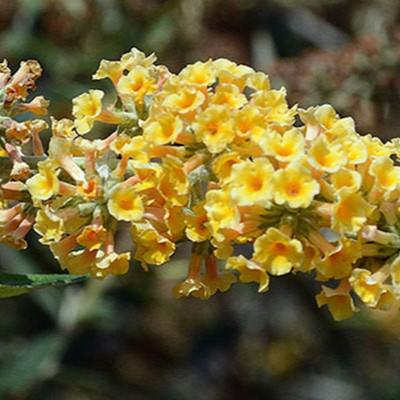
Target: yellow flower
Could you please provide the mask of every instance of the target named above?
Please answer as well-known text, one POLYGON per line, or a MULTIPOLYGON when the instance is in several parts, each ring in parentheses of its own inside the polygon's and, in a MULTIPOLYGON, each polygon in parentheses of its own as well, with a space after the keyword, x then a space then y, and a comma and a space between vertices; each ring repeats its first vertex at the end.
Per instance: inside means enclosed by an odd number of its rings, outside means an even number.
POLYGON ((203 256, 194 252, 192 252, 190 259, 188 271, 188 277, 182 282, 175 286, 173 290, 174 295, 178 298, 184 296, 193 296, 202 299, 208 299, 211 295, 211 289, 206 282, 202 279, 200 275, 201 265, 203 261, 203 256))
POLYGON ((124 69, 131 70, 137 66, 141 66, 147 68, 152 67, 157 58, 154 53, 147 56, 142 52, 136 48, 132 48, 128 53, 123 54, 120 61, 124 68, 124 69))
POLYGON ((312 166, 323 171, 331 173, 337 171, 346 164, 347 160, 346 156, 342 149, 340 145, 329 143, 324 136, 320 135, 315 141, 311 147, 309 151, 309 160, 312 166))
POLYGON ((368 153, 368 158, 382 157, 386 157, 390 156, 391 152, 391 151, 390 147, 382 143, 382 142, 378 137, 374 137, 369 134, 370 135, 361 136, 361 140, 364 142, 367 147, 368 153))
POLYGON ((361 188, 362 178, 359 172, 347 168, 343 168, 338 171, 330 175, 331 182, 336 190, 339 190, 343 188, 346 188, 352 191, 357 191, 361 188))
POLYGON ((222 181, 224 181, 231 175, 233 166, 241 161, 240 156, 235 152, 227 152, 223 153, 213 159, 212 164, 212 169, 215 175, 222 181))
POLYGON ((328 141, 333 141, 336 139, 343 139, 354 134, 355 134, 354 125, 354 121, 350 118, 339 119, 339 118, 334 108, 331 105, 325 104, 317 107, 310 107, 306 110, 300 110, 299 115, 306 127, 306 136, 308 140, 313 140, 317 137, 322 134, 326 135, 328 141))
POLYGON ((304 138, 302 133, 298 128, 293 128, 281 134, 275 131, 271 131, 259 138, 258 143, 266 155, 274 156, 277 160, 284 162, 290 162, 295 160, 304 154, 304 138))
POLYGON ((213 236, 215 236, 220 240, 218 241, 212 237, 211 242, 211 243, 214 248, 214 254, 218 259, 225 260, 232 256, 234 249, 232 245, 229 240, 230 239, 226 239, 224 235, 218 232, 213 236))
POLYGON ((185 214, 182 207, 178 206, 169 207, 167 205, 164 222, 167 229, 165 233, 169 238, 172 242, 177 242, 184 239, 184 234, 186 226, 185 219, 185 214))
POLYGON ((262 113, 255 105, 247 104, 239 110, 235 116, 235 126, 237 130, 237 135, 241 138, 257 138, 265 133, 265 128, 264 117, 262 113))
POLYGON ((232 75, 240 77, 254 72, 254 70, 250 67, 245 65, 239 64, 239 65, 232 61, 224 58, 218 58, 220 59, 213 60, 213 64, 216 69, 218 72, 225 71, 231 73, 232 75))
POLYGON ((231 113, 228 108, 220 105, 213 105, 198 115, 193 125, 194 132, 198 141, 204 143, 210 152, 215 154, 225 150, 228 145, 233 141, 235 134, 231 113))
POLYGON ((331 105, 325 104, 317 107, 311 107, 306 110, 300 110, 300 116, 307 129, 307 137, 310 139, 314 139, 322 133, 326 135, 328 141, 333 141, 337 139, 341 140, 352 137, 356 134, 354 121, 352 118, 348 117, 340 119, 335 110, 331 105))
POLYGON ((144 212, 144 207, 142 199, 133 186, 127 186, 122 183, 115 185, 111 192, 107 205, 109 211, 112 216, 118 220, 129 221, 138 221, 143 218, 144 212))
POLYGON ((210 103, 219 105, 228 106, 229 108, 238 109, 247 103, 246 96, 240 92, 239 88, 235 85, 229 84, 221 84, 216 87, 215 94, 210 97, 210 103))
POLYGON ((162 170, 161 164, 157 163, 143 163, 132 161, 133 169, 136 175, 140 180, 135 186, 138 192, 144 191, 144 190, 157 187, 162 170))
POLYGON ((254 73, 254 70, 250 67, 243 65, 239 65, 229 60, 222 58, 213 61, 213 65, 216 70, 218 81, 219 83, 223 84, 227 83, 236 85, 241 89, 243 89, 246 83, 246 79, 249 74, 254 73))
POLYGON ((147 120, 143 127, 143 138, 151 144, 156 146, 171 143, 175 143, 178 136, 183 130, 183 122, 177 117, 171 114, 166 113, 164 114, 159 114, 153 119, 147 120))
POLYGON ((282 275, 290 272, 292 268, 300 266, 303 261, 303 248, 301 242, 295 239, 291 239, 289 236, 277 229, 272 227, 267 230, 265 234, 257 238, 254 244, 254 250, 253 259, 265 267, 268 272, 273 275, 282 275))
POLYGON ((318 260, 319 260, 320 256, 320 250, 314 245, 307 241, 302 241, 303 247, 304 261, 298 266, 296 267, 296 271, 307 272, 309 272, 315 269, 315 265, 318 260))
POLYGON ((356 165, 364 163, 368 157, 368 150, 366 145, 361 139, 357 138, 350 138, 352 139, 341 140, 341 145, 345 153, 347 158, 348 164, 352 165, 356 165))
POLYGON ((260 265, 259 263, 249 260, 242 256, 228 258, 226 264, 226 269, 230 269, 238 271, 240 275, 239 277, 241 282, 247 283, 251 282, 255 282, 259 284, 258 292, 264 292, 268 290, 269 286, 269 276, 266 272, 265 268, 260 265))
POLYGON ((396 155, 397 159, 399 159, 400 157, 400 138, 396 137, 398 138, 392 138, 390 141, 385 143, 385 148, 390 151, 390 154, 388 155, 392 154, 396 155))
POLYGON ((290 164, 287 168, 275 171, 272 181, 272 189, 274 196, 274 201, 278 204, 287 204, 290 208, 308 207, 311 203, 315 195, 319 194, 320 186, 312 177, 309 171, 299 163, 295 162, 290 164))
MULTIPOLYGON (((64 227, 65 229, 65 233, 70 234, 74 234, 78 232, 84 225, 88 224, 88 216, 85 212, 81 212, 82 208, 78 206, 79 207, 73 207, 63 210, 58 210, 58 214, 63 220, 64 227)), ((88 206, 89 209, 94 205, 86 203, 84 206, 88 206)), ((60 198, 60 203, 66 201, 62 198, 60 198)))
POLYGON ((59 190, 59 182, 54 164, 50 160, 46 160, 38 163, 39 173, 28 179, 26 182, 27 187, 31 195, 34 200, 46 200, 57 194, 59 190))
POLYGON ((51 126, 53 135, 59 137, 72 139, 76 137, 77 135, 75 131, 75 126, 73 121, 69 119, 65 118, 61 119, 62 120, 57 120, 50 116, 51 120, 51 126))
POLYGON ((80 134, 85 134, 91 130, 97 117, 101 114, 102 110, 102 99, 104 95, 104 92, 100 90, 91 90, 87 93, 84 93, 77 97, 73 99, 73 108, 72 112, 75 119, 75 126, 80 134))
MULTIPOLYGON (((350 138, 356 134, 354 121, 350 116, 345 118, 341 118, 336 120, 325 133, 329 140, 342 139, 350 138)), ((354 153, 357 154, 357 152, 354 153)))
POLYGON ((201 299, 205 300, 210 298, 211 294, 211 290, 209 286, 199 278, 188 278, 174 287, 173 292, 176 298, 192 296, 201 299))
POLYGON ((338 200, 334 207, 332 223, 332 228, 340 233, 357 233, 375 209, 376 208, 368 203, 359 192, 354 192, 351 190, 346 188, 339 191, 338 196, 338 200))
POLYGON ((164 158, 162 164, 162 171, 160 177, 158 188, 164 197, 166 201, 175 206, 181 206, 187 203, 189 190, 189 183, 188 178, 183 168, 183 164, 181 160, 174 157, 170 156, 164 158))
POLYGON ((77 243, 82 246, 85 247, 90 251, 96 250, 100 249, 105 241, 107 232, 103 226, 94 224, 85 226, 81 233, 77 238, 77 243))
POLYGON ((186 85, 188 86, 179 87, 179 85, 176 89, 177 93, 172 93, 167 95, 164 100, 162 104, 163 107, 166 107, 180 114, 186 114, 196 110, 205 102, 205 94, 195 86, 186 85))
POLYGON ((210 238, 210 234, 207 225, 208 220, 206 212, 204 208, 204 202, 201 202, 193 207, 192 214, 186 216, 186 228, 185 232, 188 239, 194 242, 202 242, 210 238))
POLYGON ((76 187, 76 194, 82 197, 86 200, 91 200, 95 199, 99 197, 101 192, 101 183, 99 178, 95 177, 95 178, 89 180, 85 182, 79 182, 76 187))
POLYGON ((369 270, 358 268, 353 270, 352 274, 349 279, 349 283, 350 283, 355 293, 359 296, 362 301, 370 307, 374 307, 377 305, 383 290, 382 284, 379 280, 375 279, 369 270))
POLYGON ((246 86, 256 91, 266 91, 270 90, 270 83, 269 79, 267 75, 261 72, 251 72, 246 75, 246 86))
POLYGON ((122 134, 118 135, 116 139, 111 146, 111 149, 117 153, 127 157, 131 159, 136 163, 138 162, 142 163, 146 163, 150 160, 149 152, 150 148, 149 143, 143 136, 136 136, 132 138, 126 135, 122 134))
POLYGON ((240 221, 240 215, 236 205, 226 191, 220 190, 209 190, 206 195, 206 202, 204 206, 209 221, 208 223, 214 236, 216 236, 218 241, 223 241, 224 237, 219 235, 219 231, 226 228, 233 229, 238 228, 240 221))
POLYGON ((50 249, 54 256, 59 262, 63 266, 66 258, 74 249, 77 245, 76 238, 79 234, 77 231, 76 233, 66 236, 60 240, 54 242, 49 245, 50 249))
POLYGON ((325 254, 324 258, 316 262, 316 269, 324 278, 331 279, 340 279, 349 276, 351 273, 353 265, 362 255, 361 251, 362 247, 360 242, 343 237, 340 242, 337 248, 325 254))
MULTIPOLYGON (((217 291, 224 292, 230 289, 231 285, 236 282, 236 278, 234 274, 228 271, 224 271, 221 273, 219 273, 217 263, 217 257, 213 254, 209 254, 205 256, 205 275, 202 281, 208 286, 211 296, 215 294, 217 291)), ((189 276, 193 274, 194 271, 190 271, 190 265, 189 267, 189 276)))
POLYGON ((337 114, 335 110, 331 105, 326 104, 313 108, 308 109, 314 111, 313 115, 316 120, 322 127, 326 129, 330 129, 337 120, 338 118, 337 114))
POLYGON ((64 221, 59 217, 53 213, 46 207, 38 210, 35 221, 34 230, 43 237, 38 240, 44 244, 48 244, 59 241, 62 237, 64 232, 64 221))
POLYGON ((274 125, 292 125, 294 122, 295 116, 297 112, 295 107, 291 109, 289 109, 286 99, 286 89, 282 88, 280 90, 276 90, 260 91, 255 93, 252 97, 250 103, 262 109, 265 114, 265 121, 274 125))
POLYGON ((132 97, 134 101, 138 103, 142 103, 145 95, 150 94, 155 91, 157 87, 155 79, 150 73, 148 69, 142 66, 136 66, 131 69, 127 75, 125 75, 120 78, 116 87, 118 94, 123 98, 128 98, 128 99, 132 97))
POLYGON ((216 78, 216 72, 212 61, 210 60, 206 62, 198 62, 189 65, 184 68, 179 74, 179 76, 185 83, 202 86, 211 86, 215 82, 216 78))
POLYGON ((222 273, 218 273, 214 276, 208 276, 208 275, 204 278, 204 282, 209 288, 211 296, 215 294, 217 291, 221 292, 225 292, 229 290, 232 284, 236 282, 236 277, 230 272, 225 271, 222 273))
POLYGON ((82 250, 78 250, 68 253, 65 258, 61 259, 60 262, 62 269, 66 269, 72 274, 85 274, 90 272, 94 265, 96 255, 96 251, 90 251, 87 249, 82 250))
POLYGON ((267 159, 258 158, 253 161, 247 160, 233 165, 232 169, 232 173, 228 181, 229 183, 230 181, 229 190, 231 196, 238 204, 243 206, 248 205, 253 205, 258 204, 268 206, 272 197, 271 182, 274 169, 267 159))
POLYGON ((374 177, 376 186, 380 189, 386 192, 396 190, 400 185, 400 167, 393 165, 393 161, 387 157, 376 157, 372 162, 370 166, 369 171, 370 175, 374 177))
POLYGON ((110 145, 110 149, 116 153, 116 154, 121 155, 125 153, 126 152, 125 148, 129 145, 132 138, 126 134, 125 133, 121 133, 112 141, 110 145))
POLYGON ((124 64, 119 61, 111 61, 102 59, 96 72, 93 76, 93 79, 98 80, 108 78, 116 85, 123 74, 124 70, 124 64))
POLYGON ((112 252, 105 256, 101 250, 96 255, 95 263, 91 264, 90 272, 92 276, 101 279, 109 275, 122 275, 127 273, 129 269, 130 256, 129 252, 122 253, 118 253, 112 252))
POLYGON ((147 264, 156 265, 161 265, 167 262, 175 251, 175 243, 171 242, 168 238, 162 235, 154 228, 149 224, 133 224, 131 232, 133 241, 136 245, 135 259, 136 259, 142 262, 145 267, 147 264))
POLYGON ((353 300, 348 292, 333 289, 323 286, 321 292, 316 296, 316 300, 319 308, 320 307, 327 305, 330 312, 333 317, 336 321, 341 321, 350 318, 356 310, 353 300))
POLYGON ((378 302, 376 306, 376 309, 384 311, 388 311, 392 309, 398 302, 396 298, 396 294, 394 293, 393 288, 389 285, 382 285, 382 290, 381 295, 378 302))

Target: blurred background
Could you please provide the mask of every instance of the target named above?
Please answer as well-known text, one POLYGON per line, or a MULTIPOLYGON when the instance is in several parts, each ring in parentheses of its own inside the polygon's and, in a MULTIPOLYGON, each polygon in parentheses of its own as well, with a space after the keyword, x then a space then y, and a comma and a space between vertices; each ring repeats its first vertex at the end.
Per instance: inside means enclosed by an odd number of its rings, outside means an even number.
MULTIPOLYGON (((0 399, 81 400, 135 399, 196 400, 243 399, 298 400, 399 400, 400 396, 400 318, 396 315, 362 312, 348 322, 335 323, 325 310, 318 310, 313 297, 317 290, 307 277, 295 276, 274 279, 267 294, 257 294, 255 285, 236 285, 229 293, 216 295, 209 301, 191 299, 175 300, 170 290, 182 276, 184 260, 178 259, 165 267, 145 274, 136 264, 127 276, 60 289, 46 289, 27 296, 0 301, 0 399)), ((160 61, 175 72, 188 63, 213 57, 226 57, 268 73, 274 87, 287 86, 289 102, 305 106, 330 103, 342 114, 354 116, 360 133, 372 133, 384 139, 397 136, 400 123, 400 2, 396 0, 204 0, 0 0, 0 54, 15 68, 22 59, 37 58, 45 69, 37 92, 52 100, 50 112, 57 117, 71 116, 71 98, 90 88, 110 89, 106 82, 92 82, 91 76, 102 58, 115 59, 134 46, 148 53, 156 52, 160 61)), ((0 269, 12 272, 58 272, 59 268, 45 247, 32 234, 29 250, 17 252, 0 246, 0 269)))

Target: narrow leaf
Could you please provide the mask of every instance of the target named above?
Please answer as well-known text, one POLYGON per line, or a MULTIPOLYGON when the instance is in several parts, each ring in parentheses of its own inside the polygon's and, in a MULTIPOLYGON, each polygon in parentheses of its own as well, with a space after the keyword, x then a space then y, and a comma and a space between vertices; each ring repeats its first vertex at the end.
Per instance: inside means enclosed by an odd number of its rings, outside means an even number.
POLYGON ((0 298, 3 298, 17 296, 28 292, 34 289, 52 286, 63 286, 84 281, 89 277, 86 275, 50 274, 12 274, 0 272, 0 298))

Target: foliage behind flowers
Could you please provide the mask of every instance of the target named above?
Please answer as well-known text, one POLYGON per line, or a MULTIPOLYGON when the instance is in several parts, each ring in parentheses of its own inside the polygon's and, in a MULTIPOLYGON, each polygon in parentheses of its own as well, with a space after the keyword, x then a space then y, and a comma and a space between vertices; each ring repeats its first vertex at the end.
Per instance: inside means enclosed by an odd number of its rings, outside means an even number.
POLYGON ((294 59, 278 61, 270 70, 276 80, 284 82, 289 94, 289 100, 306 106, 315 104, 323 101, 334 105, 340 113, 353 114, 357 120, 357 125, 361 132, 379 132, 379 138, 391 138, 396 136, 396 132, 398 110, 399 84, 398 73, 400 58, 400 50, 399 46, 400 34, 399 27, 395 27, 384 39, 372 36, 363 37, 341 47, 336 52, 325 50, 314 50, 294 59))
POLYGON ((73 119, 51 120, 52 135, 46 155, 38 133, 47 125, 40 120, 19 123, 12 119, 16 112, 30 111, 42 116, 48 103, 41 97, 22 104, 41 69, 34 62, 23 63, 13 78, 4 63, 2 139, 4 151, 12 162, 10 174, 2 172, 0 230, 1 241, 19 248, 25 247, 24 237, 32 227, 41 236, 40 241, 49 247, 62 268, 73 274, 89 274, 95 278, 128 273, 132 253, 117 251, 116 234, 119 227, 128 225, 134 246, 133 257, 146 269, 151 265, 163 265, 169 261, 180 243, 192 241, 192 251, 186 279, 174 288, 175 295, 208 298, 218 291, 226 291, 237 280, 258 283, 260 293, 268 289, 270 276, 301 272, 309 273, 324 284, 316 299, 319 306, 327 305, 334 318, 341 321, 357 310, 354 300, 373 308, 392 309, 397 306, 400 277, 400 238, 398 233, 400 168, 396 164, 400 146, 396 139, 384 144, 376 137, 359 135, 351 118, 340 118, 330 104, 303 109, 287 105, 285 89, 271 89, 267 75, 225 59, 190 64, 175 76, 164 66, 155 64, 155 58, 133 49, 118 61, 102 61, 93 79, 111 79, 117 95, 114 103, 106 104, 102 90, 92 90, 73 99, 73 119), (109 125, 115 130, 104 139, 88 139, 98 123, 109 125), (252 248, 251 258, 240 254, 243 244, 252 248), (25 156, 30 144, 35 157, 25 156))

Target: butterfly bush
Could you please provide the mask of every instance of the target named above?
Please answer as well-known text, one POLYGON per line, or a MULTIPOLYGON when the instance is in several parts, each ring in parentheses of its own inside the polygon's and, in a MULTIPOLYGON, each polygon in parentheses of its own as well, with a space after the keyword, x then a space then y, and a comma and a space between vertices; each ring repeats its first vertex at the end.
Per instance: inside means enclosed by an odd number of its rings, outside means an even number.
POLYGON ((400 247, 399 224, 400 168, 397 164, 400 151, 398 138, 383 144, 378 137, 357 134, 352 117, 341 118, 329 104, 305 109, 287 105, 285 88, 272 89, 267 75, 225 59, 193 63, 175 75, 162 65, 155 64, 156 58, 133 49, 118 61, 103 60, 93 78, 111 80, 116 96, 108 102, 102 90, 90 90, 72 100, 72 119, 51 120, 51 137, 46 154, 39 133, 48 126, 41 118, 17 123, 16 114, 30 112, 40 116, 46 114, 47 100, 38 96, 27 104, 26 99, 41 71, 37 62, 27 61, 13 76, 5 63, 0 65, 2 158, 1 185, 0 241, 20 249, 26 248, 25 235, 32 229, 40 235, 40 242, 48 246, 62 268, 73 274, 89 274, 95 278, 128 273, 131 258, 138 261, 145 268, 167 264, 181 243, 190 242, 192 247, 186 278, 173 289, 177 297, 189 295, 205 299, 219 291, 224 292, 236 281, 257 283, 259 292, 268 291, 270 277, 302 272, 323 283, 316 300, 319 307, 326 305, 336 320, 348 319, 361 305, 382 310, 394 309, 400 298, 400 247), (117 251, 116 235, 122 225, 129 229, 134 252, 117 251), (107 125, 112 133, 101 139, 92 139, 99 124, 107 125))

